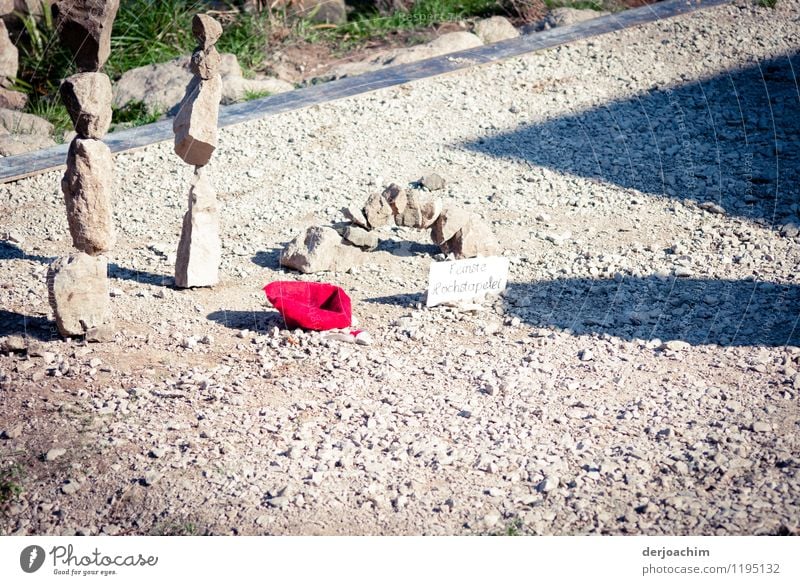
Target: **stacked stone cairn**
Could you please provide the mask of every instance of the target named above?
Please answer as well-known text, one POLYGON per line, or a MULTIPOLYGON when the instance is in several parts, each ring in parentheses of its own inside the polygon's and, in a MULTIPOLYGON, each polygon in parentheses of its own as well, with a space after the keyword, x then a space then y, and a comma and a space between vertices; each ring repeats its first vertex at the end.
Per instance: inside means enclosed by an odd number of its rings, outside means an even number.
POLYGON ((194 76, 187 88, 185 96, 173 124, 175 139, 174 150, 183 161, 195 167, 194 177, 189 190, 188 210, 184 216, 175 267, 175 285, 182 288, 214 286, 219 280, 219 266, 221 259, 221 245, 219 225, 219 207, 215 192, 204 171, 217 145, 218 110, 222 94, 222 80, 219 72, 220 55, 214 45, 222 34, 222 26, 208 15, 198 14, 193 18, 192 31, 199 44, 191 57, 190 68, 194 76))
POLYGON ((110 40, 112 27, 120 1, 73 0, 58 2, 53 7, 62 44, 72 52, 79 72, 63 80, 60 90, 62 100, 71 118, 77 135, 70 145, 61 187, 65 200, 69 229, 76 252, 57 259, 50 265, 47 277, 49 300, 54 312, 58 329, 63 336, 96 335, 96 331, 111 328, 111 315, 107 272, 108 262, 106 255, 112 248, 116 239, 112 217, 113 163, 110 149, 102 140, 111 123, 112 86, 109 78, 101 70, 110 54, 110 40))

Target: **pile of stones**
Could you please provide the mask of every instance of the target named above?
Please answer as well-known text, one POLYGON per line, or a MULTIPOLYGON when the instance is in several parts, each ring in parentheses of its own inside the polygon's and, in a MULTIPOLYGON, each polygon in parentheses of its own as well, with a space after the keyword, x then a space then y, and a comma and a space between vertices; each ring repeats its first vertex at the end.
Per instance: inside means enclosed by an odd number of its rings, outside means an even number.
POLYGON ((374 230, 391 225, 431 231, 431 238, 444 254, 454 259, 497 255, 501 250, 497 238, 487 223, 477 214, 445 202, 433 193, 444 189, 446 181, 436 173, 423 177, 409 188, 404 188, 392 183, 381 192, 371 194, 362 208, 350 207, 341 210, 349 224, 340 235, 333 227, 313 226, 287 244, 280 259, 281 265, 306 273, 346 269, 354 263, 353 249, 368 251, 375 250, 380 242, 374 230))
POLYGON ((82 335, 93 329, 110 327, 111 321, 107 272, 108 261, 106 255, 116 242, 112 214, 112 196, 114 177, 112 156, 109 147, 101 140, 110 127, 112 90, 110 78, 101 71, 110 54, 110 35, 120 1, 79 0, 56 3, 54 10, 62 44, 72 52, 79 72, 64 80, 60 88, 61 97, 74 125, 76 135, 69 147, 66 171, 61 183, 66 206, 69 229, 76 252, 57 259, 50 265, 47 277, 49 300, 55 314, 58 329, 63 336, 82 335))
POLYGON ((175 285, 182 288, 213 286, 219 282, 219 267, 221 260, 221 243, 219 229, 219 207, 215 192, 203 169, 209 162, 217 144, 218 111, 222 93, 222 82, 220 74, 220 55, 214 45, 222 34, 222 26, 209 15, 199 14, 194 17, 192 25, 193 33, 199 44, 192 56, 190 66, 193 76, 173 124, 175 136, 175 151, 183 161, 195 167, 194 176, 189 192, 188 210, 184 216, 175 269, 175 285))

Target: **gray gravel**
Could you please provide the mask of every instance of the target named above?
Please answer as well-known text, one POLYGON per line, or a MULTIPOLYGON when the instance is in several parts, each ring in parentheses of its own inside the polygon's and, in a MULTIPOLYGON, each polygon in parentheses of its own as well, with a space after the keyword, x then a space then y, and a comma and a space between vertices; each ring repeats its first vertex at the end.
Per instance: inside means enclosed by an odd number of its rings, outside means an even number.
POLYGON ((175 291, 171 275, 190 174, 167 143, 117 156, 115 218, 120 239, 111 261, 112 304, 119 328, 114 343, 63 342, 54 332, 43 283, 49 260, 68 251, 70 243, 57 172, 0 187, 0 327, 5 334, 29 334, 27 352, 13 339, 0 343, 0 468, 21 467, 23 492, 0 517, 0 530, 7 534, 390 534, 504 533, 509 527, 531 534, 797 534, 800 497, 800 369, 798 213, 800 102, 787 54, 798 71, 800 1, 780 0, 774 10, 745 1, 507 61, 225 129, 208 171, 222 201, 223 281, 213 290, 175 291), (378 249, 346 272, 303 276, 279 270, 279 249, 309 225, 341 221, 341 207, 356 206, 391 182, 411 182, 435 172, 445 179, 444 197, 490 221, 511 262, 510 288, 502 299, 466 308, 423 309, 428 266, 438 250, 422 231, 382 227, 378 249), (335 281, 352 295, 359 327, 371 332, 373 345, 347 344, 317 334, 284 330, 260 289, 269 281, 287 278, 335 281))

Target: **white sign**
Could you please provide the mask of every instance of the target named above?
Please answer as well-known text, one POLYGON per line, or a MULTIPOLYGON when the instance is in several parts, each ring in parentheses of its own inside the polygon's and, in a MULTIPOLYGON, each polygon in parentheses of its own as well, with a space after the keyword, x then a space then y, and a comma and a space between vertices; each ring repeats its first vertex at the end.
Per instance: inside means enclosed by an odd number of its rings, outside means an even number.
POLYGON ((488 257, 444 262, 432 262, 430 268, 427 301, 427 306, 432 307, 443 303, 463 301, 483 296, 487 294, 498 294, 506 288, 508 278, 509 262, 507 258, 497 257, 488 257))

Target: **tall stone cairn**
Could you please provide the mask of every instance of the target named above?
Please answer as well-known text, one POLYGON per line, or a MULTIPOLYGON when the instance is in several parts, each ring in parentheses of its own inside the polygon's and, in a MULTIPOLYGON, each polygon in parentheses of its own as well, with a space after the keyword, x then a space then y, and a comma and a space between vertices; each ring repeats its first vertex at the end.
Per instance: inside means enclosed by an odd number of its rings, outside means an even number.
POLYGON ((76 252, 53 262, 49 268, 47 278, 49 297, 60 333, 65 336, 83 335, 90 329, 108 326, 111 322, 106 255, 112 248, 116 239, 112 217, 113 165, 110 149, 102 140, 109 128, 111 121, 112 86, 109 77, 100 71, 110 55, 110 35, 120 0, 64 0, 55 3, 53 9, 62 44, 72 51, 79 73, 66 78, 60 86, 60 94, 77 133, 69 148, 66 162, 67 168, 61 182, 66 206, 69 229, 76 252))
POLYGON ((189 191, 188 210, 184 216, 181 235, 176 258, 175 285, 182 288, 214 286, 219 280, 219 266, 221 259, 221 243, 219 231, 219 207, 214 189, 202 169, 208 164, 217 144, 218 111, 222 90, 221 77, 219 73, 220 57, 215 45, 222 33, 222 26, 208 15, 198 14, 193 18, 192 31, 199 44, 191 57, 190 68, 194 76, 187 89, 173 124, 175 136, 175 151, 184 162, 195 166, 194 178, 189 191))

